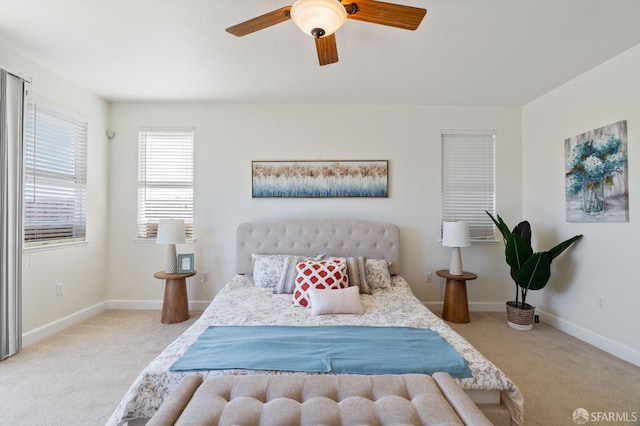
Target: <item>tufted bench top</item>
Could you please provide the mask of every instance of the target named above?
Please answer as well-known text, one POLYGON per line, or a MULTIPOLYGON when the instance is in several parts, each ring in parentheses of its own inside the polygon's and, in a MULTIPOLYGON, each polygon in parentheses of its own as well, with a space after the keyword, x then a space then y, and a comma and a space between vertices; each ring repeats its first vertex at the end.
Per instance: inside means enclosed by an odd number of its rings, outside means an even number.
POLYGON ((489 421, 447 373, 435 373, 433 377, 420 374, 394 375, 275 375, 213 376, 204 381, 199 374, 188 374, 167 399, 147 425, 238 425, 249 426, 328 425, 491 425, 489 421))

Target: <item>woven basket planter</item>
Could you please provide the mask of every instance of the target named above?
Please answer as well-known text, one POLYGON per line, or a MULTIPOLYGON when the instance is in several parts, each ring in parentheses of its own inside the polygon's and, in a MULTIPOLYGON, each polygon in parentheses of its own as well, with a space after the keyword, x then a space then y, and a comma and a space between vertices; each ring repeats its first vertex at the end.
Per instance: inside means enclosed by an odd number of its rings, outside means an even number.
POLYGON ((507 318, 509 326, 515 329, 522 330, 532 330, 534 321, 535 307, 528 304, 525 304, 524 308, 519 305, 516 308, 516 303, 512 301, 506 302, 507 318))

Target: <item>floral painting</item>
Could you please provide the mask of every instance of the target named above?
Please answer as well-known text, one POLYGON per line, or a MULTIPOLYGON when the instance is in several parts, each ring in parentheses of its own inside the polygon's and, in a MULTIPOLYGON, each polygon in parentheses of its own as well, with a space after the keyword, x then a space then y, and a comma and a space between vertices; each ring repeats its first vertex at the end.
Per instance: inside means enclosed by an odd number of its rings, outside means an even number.
POLYGON ((628 204, 627 151, 627 122, 625 120, 572 137, 565 140, 566 200, 566 214, 568 222, 623 222, 629 220, 628 204))
POLYGON ((290 197, 324 198, 331 197, 387 197, 388 191, 387 173, 388 161, 252 161, 252 197, 257 198, 290 197))

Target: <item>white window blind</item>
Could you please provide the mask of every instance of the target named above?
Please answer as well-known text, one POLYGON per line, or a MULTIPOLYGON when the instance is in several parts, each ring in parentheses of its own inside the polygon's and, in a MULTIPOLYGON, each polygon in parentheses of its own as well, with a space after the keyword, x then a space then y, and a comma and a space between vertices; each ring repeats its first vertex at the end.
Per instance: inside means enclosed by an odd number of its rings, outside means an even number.
POLYGON ((138 221, 137 238, 156 238, 158 222, 161 219, 183 219, 185 224, 185 234, 187 238, 193 238, 193 173, 194 151, 194 129, 141 129, 139 133, 138 182, 138 221))
POLYGON ((441 133, 442 158, 442 221, 468 221, 472 242, 489 241, 495 241, 495 226, 485 211, 495 215, 495 146, 496 134, 492 131, 464 131, 448 130, 441 133))
POLYGON ((32 101, 29 106, 25 128, 25 181, 24 185, 25 199, 25 219, 24 230, 25 246, 30 247, 47 244, 55 244, 86 240, 87 121, 72 113, 41 101, 32 101))

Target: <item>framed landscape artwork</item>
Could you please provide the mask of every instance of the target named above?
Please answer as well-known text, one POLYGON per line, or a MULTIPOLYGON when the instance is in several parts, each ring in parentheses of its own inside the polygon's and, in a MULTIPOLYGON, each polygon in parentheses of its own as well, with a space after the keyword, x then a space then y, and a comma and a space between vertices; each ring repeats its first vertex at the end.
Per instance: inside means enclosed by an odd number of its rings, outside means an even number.
POLYGON ((566 139, 564 143, 565 147, 565 172, 566 219, 570 222, 624 222, 629 220, 628 199, 627 143, 627 121, 625 120, 566 139))
POLYGON ((252 198, 293 198, 368 197, 388 197, 388 160, 355 160, 353 161, 252 161, 252 198))

